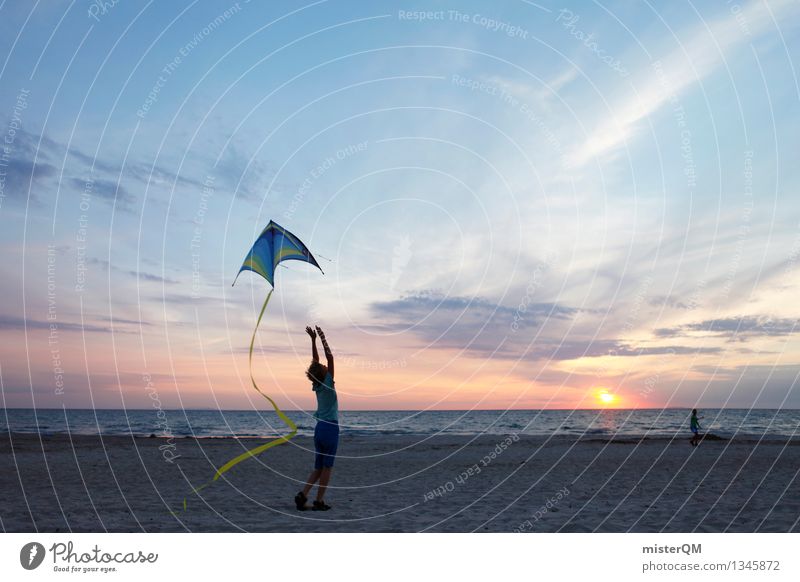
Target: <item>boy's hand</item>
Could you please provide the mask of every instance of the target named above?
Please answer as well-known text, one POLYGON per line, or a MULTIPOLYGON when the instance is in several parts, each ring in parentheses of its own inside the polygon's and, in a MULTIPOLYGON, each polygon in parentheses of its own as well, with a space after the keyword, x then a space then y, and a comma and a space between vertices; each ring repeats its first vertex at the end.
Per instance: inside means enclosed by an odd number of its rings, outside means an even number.
POLYGON ((322 340, 326 339, 325 338, 325 335, 321 328, 318 326, 316 326, 316 330, 322 340))
POLYGON ((306 326, 306 333, 310 336, 312 340, 315 340, 317 335, 315 331, 309 326, 306 326))

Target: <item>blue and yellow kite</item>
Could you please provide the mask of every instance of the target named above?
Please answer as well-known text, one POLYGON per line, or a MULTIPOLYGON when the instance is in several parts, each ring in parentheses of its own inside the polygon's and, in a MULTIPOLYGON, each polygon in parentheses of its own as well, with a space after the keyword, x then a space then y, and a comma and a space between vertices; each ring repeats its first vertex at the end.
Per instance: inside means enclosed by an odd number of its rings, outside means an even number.
POLYGON ((307 247, 293 234, 271 220, 262 232, 245 258, 234 283, 241 272, 247 270, 255 272, 265 278, 274 287, 274 272, 279 263, 286 260, 298 260, 310 263, 323 271, 307 247))

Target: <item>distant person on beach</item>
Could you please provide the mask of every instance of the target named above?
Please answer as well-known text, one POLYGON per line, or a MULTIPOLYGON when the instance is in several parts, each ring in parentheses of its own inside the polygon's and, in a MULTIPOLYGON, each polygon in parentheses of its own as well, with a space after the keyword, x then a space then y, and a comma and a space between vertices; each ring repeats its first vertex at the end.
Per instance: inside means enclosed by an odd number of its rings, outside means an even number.
POLYGON ((319 481, 316 499, 313 503, 311 510, 322 511, 332 509, 323 500, 330 478, 337 450, 339 436, 338 413, 338 401, 334 381, 334 359, 324 333, 317 325, 315 332, 310 326, 305 328, 312 341, 312 361, 306 373, 307 378, 312 382, 312 390, 316 393, 317 409, 314 416, 317 420, 314 436, 315 454, 315 468, 308 477, 304 490, 295 495, 295 502, 298 510, 306 510, 309 495, 314 484, 319 481), (316 342, 317 334, 321 340, 326 358, 327 366, 320 363, 316 342))
POLYGON ((690 442, 692 446, 697 446, 700 440, 699 429, 701 428, 699 422, 697 414, 698 414, 697 409, 693 409, 690 421, 690 428, 693 436, 690 442))

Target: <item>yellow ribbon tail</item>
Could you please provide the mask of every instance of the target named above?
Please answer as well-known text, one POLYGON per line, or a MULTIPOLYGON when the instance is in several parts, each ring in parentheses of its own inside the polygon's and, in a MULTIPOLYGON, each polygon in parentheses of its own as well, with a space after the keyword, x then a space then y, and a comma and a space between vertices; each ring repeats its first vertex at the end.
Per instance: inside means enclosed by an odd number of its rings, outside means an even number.
MULTIPOLYGON (((274 290, 269 291, 259 314, 251 339, 249 353, 249 370, 251 382, 253 386, 259 394, 269 401, 277 415, 281 420, 290 430, 289 434, 274 439, 262 445, 256 447, 232 459, 219 468, 217 470, 211 482, 205 484, 193 489, 192 493, 197 493, 218 479, 229 470, 244 460, 254 457, 269 449, 287 442, 296 435, 298 429, 296 425, 278 406, 275 401, 261 390, 254 379, 252 362, 255 338, 268 303, 274 290)), ((187 506, 185 498, 182 505, 185 512, 187 506)))
POLYGON ((285 436, 277 438, 265 444, 249 450, 229 461, 224 465, 218 469, 213 479, 214 482, 223 474, 239 463, 251 457, 256 456, 269 449, 289 441, 289 440, 295 436, 297 430, 295 429, 289 434, 285 436))

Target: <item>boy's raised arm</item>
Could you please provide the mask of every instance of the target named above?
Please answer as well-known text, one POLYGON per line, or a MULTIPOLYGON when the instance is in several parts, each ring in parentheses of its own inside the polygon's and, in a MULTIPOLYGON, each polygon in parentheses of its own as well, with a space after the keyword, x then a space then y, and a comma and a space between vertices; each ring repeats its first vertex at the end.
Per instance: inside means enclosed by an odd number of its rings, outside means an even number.
POLYGON ((332 352, 327 341, 324 333, 318 325, 316 329, 321 341, 323 345, 323 349, 326 355, 328 371, 333 379, 334 376, 334 360, 332 352))
POLYGON ((319 362, 319 357, 316 344, 316 339, 317 333, 309 326, 307 326, 306 329, 307 334, 311 337, 312 343, 312 358, 314 362, 319 362))

